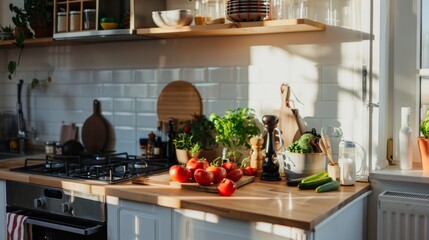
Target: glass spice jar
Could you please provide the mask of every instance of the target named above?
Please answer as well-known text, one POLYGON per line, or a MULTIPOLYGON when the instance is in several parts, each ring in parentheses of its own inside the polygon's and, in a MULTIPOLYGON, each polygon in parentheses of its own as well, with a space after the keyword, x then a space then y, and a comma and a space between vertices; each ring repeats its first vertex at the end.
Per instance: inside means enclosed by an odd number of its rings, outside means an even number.
POLYGON ((62 32, 66 32, 67 31, 66 27, 67 29, 66 20, 66 12, 58 12, 57 15, 57 31, 58 33, 62 32))
POLYGON ((96 9, 85 9, 84 12, 84 30, 94 30, 96 25, 96 9))
POLYGON ((69 15, 70 19, 70 23, 69 30, 72 31, 80 31, 80 20, 81 16, 80 15, 80 11, 70 11, 69 15))
POLYGON ((45 153, 48 154, 52 154, 54 153, 55 143, 51 141, 46 141, 45 144, 45 153))

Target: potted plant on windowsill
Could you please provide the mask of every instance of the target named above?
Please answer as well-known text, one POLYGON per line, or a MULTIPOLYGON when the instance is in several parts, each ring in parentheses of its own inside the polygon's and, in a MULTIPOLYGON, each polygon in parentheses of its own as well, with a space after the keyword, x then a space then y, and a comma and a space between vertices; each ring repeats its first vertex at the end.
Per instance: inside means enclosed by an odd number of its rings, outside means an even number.
POLYGON ((422 135, 419 137, 417 139, 420 155, 420 156, 422 163, 423 171, 425 172, 429 172, 429 111, 428 111, 424 120, 421 124, 419 128, 422 135))
POLYGON ((231 160, 236 162, 240 160, 242 154, 241 154, 239 150, 246 150, 250 149, 250 140, 251 138, 260 134, 260 130, 257 125, 257 120, 253 109, 249 108, 238 108, 234 110, 227 110, 222 117, 216 114, 211 114, 210 119, 214 126, 216 131, 216 142, 220 143, 224 147, 228 148, 228 156, 231 160))

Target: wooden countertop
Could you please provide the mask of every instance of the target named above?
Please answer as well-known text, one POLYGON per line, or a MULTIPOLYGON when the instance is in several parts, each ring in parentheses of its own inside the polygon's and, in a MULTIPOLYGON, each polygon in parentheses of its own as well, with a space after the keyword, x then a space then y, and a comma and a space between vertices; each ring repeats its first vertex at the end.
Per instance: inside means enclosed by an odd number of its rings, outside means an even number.
POLYGON ((189 209, 207 212, 230 218, 247 221, 260 221, 300 228, 307 230, 312 230, 325 219, 352 201, 370 190, 370 184, 357 182, 354 186, 343 186, 337 191, 322 193, 317 193, 313 190, 300 190, 295 187, 286 186, 285 181, 277 182, 268 182, 257 180, 238 189, 231 197, 223 197, 217 194, 196 191, 169 185, 168 176, 163 176, 165 182, 151 183, 151 179, 160 177, 154 176, 146 178, 148 184, 133 184, 129 181, 110 185, 81 180, 70 180, 8 171, 11 168, 23 166, 24 162, 22 158, 0 160, 0 179, 17 181, 90 193, 113 196, 118 198, 140 202, 156 204, 164 207, 189 209))

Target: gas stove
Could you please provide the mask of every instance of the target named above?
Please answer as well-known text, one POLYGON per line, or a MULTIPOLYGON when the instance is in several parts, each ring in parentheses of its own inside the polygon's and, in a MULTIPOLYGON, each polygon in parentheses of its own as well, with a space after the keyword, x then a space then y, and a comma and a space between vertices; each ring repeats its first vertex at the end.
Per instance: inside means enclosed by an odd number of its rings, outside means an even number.
POLYGON ((23 167, 9 169, 12 171, 64 178, 75 179, 81 179, 95 181, 99 183, 105 183, 110 184, 128 180, 138 176, 145 176, 166 171, 169 169, 170 165, 167 161, 160 159, 141 159, 134 155, 130 155, 126 153, 104 153, 102 154, 82 154, 78 156, 65 156, 48 154, 43 158, 27 158, 23 167))

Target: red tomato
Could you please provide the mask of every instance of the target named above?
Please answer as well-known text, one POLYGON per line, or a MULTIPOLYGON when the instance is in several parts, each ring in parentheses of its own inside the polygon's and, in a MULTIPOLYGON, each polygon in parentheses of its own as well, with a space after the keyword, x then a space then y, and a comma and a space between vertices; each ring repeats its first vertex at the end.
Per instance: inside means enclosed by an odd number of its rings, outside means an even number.
POLYGON ((222 167, 226 169, 228 173, 229 172, 232 170, 237 168, 237 164, 234 162, 226 162, 222 164, 222 167))
POLYGON ((203 164, 203 169, 207 169, 210 165, 208 161, 204 158, 200 160, 203 164))
POLYGON ((242 178, 243 174, 243 171, 242 170, 237 168, 232 170, 227 174, 227 178, 230 179, 235 182, 242 178))
POLYGON ((246 172, 247 175, 252 176, 256 176, 257 174, 257 168, 254 168, 249 166, 245 168, 246 172))
POLYGON ((214 174, 203 169, 196 169, 194 174, 194 178, 195 180, 199 185, 206 186, 210 185, 213 181, 214 177, 214 174))
POLYGON ((237 187, 233 180, 227 179, 223 179, 219 184, 217 188, 220 195, 224 196, 228 196, 232 195, 235 191, 237 187))
POLYGON ((249 175, 246 167, 242 168, 240 168, 242 171, 244 176, 245 176, 249 175))
POLYGON ((197 158, 195 157, 190 159, 189 159, 186 165, 187 168, 191 170, 191 176, 193 176, 196 169, 204 169, 204 163, 197 158))
POLYGON ((183 166, 179 165, 174 165, 169 169, 169 173, 171 180, 183 183, 189 181, 191 177, 191 171, 187 168, 183 166))
POLYGON ((227 177, 227 170, 222 167, 212 166, 210 166, 205 170, 211 172, 215 175, 214 176, 213 183, 216 184, 220 182, 225 178, 227 177))

